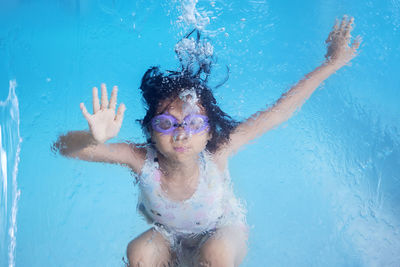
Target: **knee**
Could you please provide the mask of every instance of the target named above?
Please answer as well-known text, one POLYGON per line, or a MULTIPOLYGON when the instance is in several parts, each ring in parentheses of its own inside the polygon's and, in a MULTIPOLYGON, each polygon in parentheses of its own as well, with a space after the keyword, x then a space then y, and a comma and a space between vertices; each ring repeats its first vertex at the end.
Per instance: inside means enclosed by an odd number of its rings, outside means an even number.
POLYGON ((169 266, 169 254, 165 251, 161 251, 157 245, 150 242, 140 242, 140 240, 132 240, 127 247, 127 255, 129 267, 138 267, 155 266, 160 267, 169 266))
POLYGON ((128 267, 144 266, 148 260, 149 258, 150 260, 153 253, 151 246, 146 247, 142 244, 136 240, 133 240, 128 244, 127 249, 127 256, 129 264, 128 267))
POLYGON ((235 267, 235 252, 233 248, 224 240, 220 239, 212 239, 208 240, 200 250, 199 255, 199 266, 204 267, 235 267))

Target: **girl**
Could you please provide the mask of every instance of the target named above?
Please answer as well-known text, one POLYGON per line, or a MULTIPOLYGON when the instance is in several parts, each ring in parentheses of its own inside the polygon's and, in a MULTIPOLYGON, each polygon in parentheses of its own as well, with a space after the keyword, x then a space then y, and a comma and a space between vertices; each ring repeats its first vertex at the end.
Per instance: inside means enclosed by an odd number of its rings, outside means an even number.
POLYGON ((280 98, 274 105, 266 110, 258 112, 244 122, 237 123, 219 108, 211 91, 204 80, 188 71, 176 72, 164 74, 154 67, 149 69, 143 77, 140 88, 147 107, 147 112, 141 124, 147 139, 146 144, 120 143, 104 144, 119 133, 126 105, 120 103, 116 116, 117 86, 113 88, 109 102, 108 100, 106 86, 101 84, 101 99, 99 104, 98 89, 93 87, 93 114, 89 114, 83 103, 79 104, 90 128, 89 132, 72 132, 60 137, 55 145, 63 155, 89 161, 116 163, 124 165, 136 173, 140 191, 138 210, 151 225, 151 228, 132 240, 127 247, 128 266, 170 266, 175 263, 186 264, 190 266, 238 266, 246 256, 248 230, 245 220, 245 209, 233 193, 227 168, 228 158, 245 144, 290 118, 294 111, 300 107, 323 81, 346 64, 355 56, 361 41, 359 37, 349 46, 353 18, 343 17, 342 22, 337 21, 326 42, 328 46, 324 63, 309 74, 280 98))

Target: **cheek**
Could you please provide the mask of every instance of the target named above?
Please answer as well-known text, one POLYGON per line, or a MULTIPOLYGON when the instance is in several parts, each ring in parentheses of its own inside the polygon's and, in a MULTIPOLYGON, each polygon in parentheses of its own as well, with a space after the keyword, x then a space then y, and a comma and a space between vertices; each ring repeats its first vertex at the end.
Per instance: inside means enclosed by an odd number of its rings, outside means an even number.
POLYGON ((197 146, 203 148, 206 146, 209 140, 209 135, 206 133, 198 135, 192 137, 194 142, 196 145, 197 146))
POLYGON ((200 136, 204 141, 205 142, 207 143, 210 139, 211 140, 212 135, 211 134, 209 131, 204 131, 198 135, 200 135, 200 136))
POLYGON ((169 136, 167 135, 163 135, 159 133, 154 133, 156 134, 153 134, 151 139, 156 145, 157 146, 161 147, 165 147, 166 144, 169 143, 169 136))

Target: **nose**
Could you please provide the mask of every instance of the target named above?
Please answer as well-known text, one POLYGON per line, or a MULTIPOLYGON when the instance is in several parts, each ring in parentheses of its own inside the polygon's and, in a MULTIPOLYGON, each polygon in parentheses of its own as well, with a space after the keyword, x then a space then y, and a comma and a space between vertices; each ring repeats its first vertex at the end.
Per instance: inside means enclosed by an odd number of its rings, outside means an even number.
POLYGON ((184 129, 182 124, 180 125, 174 130, 173 134, 173 138, 174 142, 182 140, 184 140, 188 139, 189 136, 188 135, 184 129))

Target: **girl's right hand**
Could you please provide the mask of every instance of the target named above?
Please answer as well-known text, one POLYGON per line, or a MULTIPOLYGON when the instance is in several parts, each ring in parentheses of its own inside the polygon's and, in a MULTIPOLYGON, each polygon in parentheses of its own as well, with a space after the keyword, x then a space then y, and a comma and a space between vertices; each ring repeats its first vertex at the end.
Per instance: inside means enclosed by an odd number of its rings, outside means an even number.
POLYGON ((80 107, 83 115, 88 122, 90 130, 94 139, 99 142, 103 143, 117 135, 121 127, 123 119, 124 113, 126 109, 125 105, 121 103, 117 110, 117 114, 115 114, 118 87, 114 86, 111 94, 110 103, 108 100, 106 85, 103 83, 101 86, 101 105, 99 105, 98 90, 95 86, 93 89, 93 114, 88 113, 84 104, 80 102, 80 107))

